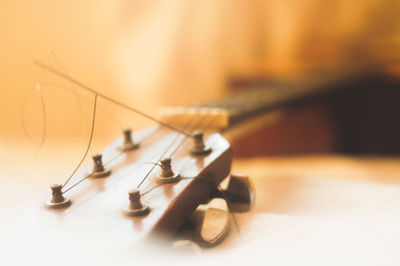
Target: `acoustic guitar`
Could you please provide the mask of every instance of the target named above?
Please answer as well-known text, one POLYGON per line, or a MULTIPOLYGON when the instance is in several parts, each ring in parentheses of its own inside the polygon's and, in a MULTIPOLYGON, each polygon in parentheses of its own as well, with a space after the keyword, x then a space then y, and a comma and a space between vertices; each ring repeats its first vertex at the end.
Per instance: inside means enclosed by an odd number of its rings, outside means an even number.
MULTIPOLYGON (((204 244, 215 245, 222 241, 228 230, 230 211, 248 211, 254 199, 249 179, 244 175, 231 175, 224 190, 221 184, 230 174, 232 159, 232 148, 229 141, 218 132, 222 132, 232 141, 237 136, 260 125, 272 124, 281 116, 280 112, 289 106, 299 106, 313 99, 325 96, 353 78, 344 75, 334 78, 293 82, 284 85, 273 83, 206 105, 190 107, 173 107, 162 109, 160 118, 141 113, 145 116, 157 122, 156 126, 137 132, 126 129, 121 137, 117 139, 101 153, 93 155, 93 163, 80 168, 63 184, 51 185, 51 194, 16 217, 11 226, 19 232, 14 236, 16 243, 29 243, 33 248, 40 238, 40 248, 45 247, 43 252, 56 260, 73 245, 75 251, 80 253, 84 250, 86 254, 140 251, 137 258, 146 259, 153 254, 142 246, 149 246, 152 253, 154 245, 161 243, 171 246, 171 240, 182 239, 182 233, 191 219, 201 219, 199 229, 200 239, 190 239, 204 244), (202 217, 195 216, 199 205, 210 204, 214 198, 222 198, 227 202, 225 210, 218 208, 209 208, 202 212, 202 217)), ((93 93, 95 100, 99 97, 112 101, 135 112, 141 111, 103 95, 57 70, 38 62, 39 66, 93 93)))

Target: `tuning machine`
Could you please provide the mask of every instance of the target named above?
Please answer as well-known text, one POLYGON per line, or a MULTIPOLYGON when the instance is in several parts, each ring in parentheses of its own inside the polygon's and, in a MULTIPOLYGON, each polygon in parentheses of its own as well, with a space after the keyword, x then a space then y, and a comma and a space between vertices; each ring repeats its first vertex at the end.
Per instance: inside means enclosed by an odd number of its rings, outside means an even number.
POLYGON ((92 156, 93 162, 93 167, 92 172, 89 173, 90 176, 96 178, 106 177, 110 175, 111 174, 111 170, 106 168, 105 167, 102 160, 102 154, 95 154, 92 156))
POLYGON ((139 143, 134 142, 132 135, 132 130, 129 128, 125 128, 123 131, 123 143, 121 147, 119 147, 120 150, 124 152, 125 152, 137 149, 139 147, 139 143))
POLYGON ((219 188, 214 190, 210 195, 206 202, 198 207, 193 215, 184 223, 179 232, 178 239, 189 239, 201 246, 206 247, 212 247, 217 245, 223 241, 229 233, 231 225, 231 212, 246 212, 251 210, 255 199, 253 187, 251 182, 247 175, 239 174, 232 174, 229 179, 227 189, 223 190, 219 188))
POLYGON ((254 187, 251 181, 247 175, 243 174, 231 174, 227 188, 228 189, 222 190, 224 189, 218 189, 214 190, 210 196, 210 198, 222 198, 228 201, 229 209, 232 212, 247 212, 251 210, 253 206, 255 200, 255 196, 254 187))

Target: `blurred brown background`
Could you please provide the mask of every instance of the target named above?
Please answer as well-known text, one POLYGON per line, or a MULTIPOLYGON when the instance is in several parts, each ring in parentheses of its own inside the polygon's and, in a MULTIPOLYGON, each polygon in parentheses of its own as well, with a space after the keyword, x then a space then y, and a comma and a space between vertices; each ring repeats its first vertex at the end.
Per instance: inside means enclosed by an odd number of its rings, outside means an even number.
MULTIPOLYGON (((364 1, 203 1, 199 2, 183 1, 166 2, 125 0, 121 1, 22 1, 4 2, 0 11, 1 72, 1 118, 0 131, 3 162, 13 159, 8 148, 18 144, 25 149, 27 158, 34 159, 43 131, 43 122, 39 94, 35 88, 39 82, 46 108, 47 128, 45 144, 40 154, 51 154, 49 150, 60 141, 64 143, 79 143, 83 147, 87 141, 90 126, 93 96, 33 65, 33 60, 38 59, 69 74, 77 79, 106 94, 153 115, 159 106, 197 104, 218 98, 229 91, 227 84, 232 77, 243 77, 284 78, 326 69, 345 71, 371 66, 395 76, 399 73, 397 61, 400 48, 399 1, 364 1), (27 134, 23 132, 23 120, 26 125, 27 134)), ((152 124, 139 116, 130 114, 106 102, 99 100, 99 112, 96 122, 94 149, 102 148, 120 132, 121 127, 128 126, 139 129, 152 124)))
MULTIPOLYGON (((48 113, 48 139, 64 139, 85 138, 90 121, 91 96, 78 89, 82 96, 80 108, 75 94, 65 88, 71 85, 34 66, 32 60, 38 59, 60 69, 66 69, 71 76, 113 97, 151 113, 159 106, 192 104, 213 99, 225 93, 227 79, 234 75, 249 76, 263 75, 273 77, 297 74, 320 68, 356 68, 362 65, 397 60, 399 53, 400 34, 399 25, 400 2, 371 0, 363 1, 203 1, 199 2, 183 1, 123 1, 4 1, 0 11, 1 73, 1 143, 12 141, 25 142, 27 138, 21 129, 21 106, 30 89, 40 82, 48 113), (48 56, 48 49, 54 54, 63 67, 52 56, 48 56)), ((26 124, 36 142, 42 129, 38 93, 32 93, 26 104, 26 124)), ((132 123, 137 129, 149 124, 145 120, 124 113, 106 103, 99 104, 122 124, 132 123)), ((99 118, 96 133, 96 137, 108 137, 113 130, 109 124, 119 127, 106 115, 99 118)))

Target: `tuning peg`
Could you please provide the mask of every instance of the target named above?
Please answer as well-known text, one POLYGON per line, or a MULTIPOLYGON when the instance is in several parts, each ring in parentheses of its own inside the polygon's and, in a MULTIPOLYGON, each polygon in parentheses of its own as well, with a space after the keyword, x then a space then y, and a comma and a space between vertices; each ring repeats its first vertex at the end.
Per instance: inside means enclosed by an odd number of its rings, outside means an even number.
POLYGON ((190 239, 202 247, 212 247, 217 245, 223 241, 229 233, 230 223, 230 215, 226 201, 222 199, 214 199, 205 204, 199 205, 193 215, 185 221, 179 230, 177 236, 177 240, 185 239, 184 240, 190 239))
POLYGON ((231 174, 227 189, 225 190, 216 190, 212 193, 211 198, 223 198, 227 200, 229 204, 230 211, 235 212, 246 212, 251 210, 254 203, 255 197, 253 186, 248 176, 243 174, 231 174))
POLYGON ((203 132, 197 131, 193 133, 194 146, 191 150, 191 153, 194 155, 203 155, 207 154, 211 152, 211 148, 206 146, 204 143, 203 136, 203 132))
POLYGON ((165 158, 161 160, 160 161, 161 165, 160 165, 162 170, 160 174, 158 176, 158 181, 161 183, 171 183, 176 181, 180 179, 180 177, 178 173, 176 174, 173 172, 171 164, 171 158, 165 158))
POLYGON ((125 210, 126 215, 131 216, 141 216, 147 214, 149 211, 149 207, 143 204, 142 203, 140 199, 140 193, 137 189, 129 191, 129 199, 130 203, 128 207, 125 210))
POLYGON ((119 148, 124 152, 136 149, 139 147, 139 144, 134 142, 132 138, 132 133, 131 129, 127 128, 123 130, 124 142, 122 146, 122 147, 119 148))
POLYGON ((104 167, 102 160, 102 154, 96 154, 92 156, 93 162, 93 168, 91 173, 90 174, 91 177, 93 177, 97 178, 109 176, 111 174, 111 170, 104 167))
POLYGON ((196 230, 196 237, 201 245, 209 247, 215 246, 222 242, 226 237, 229 231, 230 223, 230 216, 227 204, 225 200, 217 199, 213 199, 207 204, 199 208, 196 216, 198 220, 196 230))
POLYGON ((58 184, 55 184, 51 186, 52 194, 52 198, 46 204, 48 207, 53 208, 57 208, 57 209, 66 207, 70 205, 71 201, 63 196, 62 189, 62 185, 58 184))

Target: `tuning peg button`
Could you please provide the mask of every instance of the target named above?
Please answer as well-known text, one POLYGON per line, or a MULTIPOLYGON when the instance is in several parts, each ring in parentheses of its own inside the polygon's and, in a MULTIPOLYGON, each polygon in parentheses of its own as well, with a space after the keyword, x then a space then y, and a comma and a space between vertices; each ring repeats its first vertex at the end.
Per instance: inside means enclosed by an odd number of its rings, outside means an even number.
POLYGON ((127 128, 123 130, 124 142, 122 146, 122 147, 119 148, 124 152, 136 149, 139 147, 139 144, 134 142, 132 138, 132 133, 131 129, 127 128))
POLYGON ((95 154, 92 156, 93 162, 93 167, 92 171, 89 175, 92 177, 98 178, 103 177, 109 176, 111 174, 111 170, 105 168, 103 163, 102 160, 102 154, 95 154))
POLYGON ((243 174, 231 174, 227 190, 224 191, 228 198, 230 210, 234 212, 245 212, 250 211, 254 203, 255 195, 253 186, 248 176, 243 174))
POLYGON ((46 204, 48 207, 53 208, 63 208, 69 206, 71 202, 63 196, 62 189, 62 185, 58 184, 55 184, 51 186, 52 193, 52 197, 46 204))
POLYGON ((129 199, 130 203, 128 207, 125 209, 125 213, 130 216, 141 216, 147 214, 149 211, 149 207, 141 203, 139 190, 135 190, 137 189, 129 191, 129 199))
POLYGON ((211 152, 211 148, 205 145, 203 138, 203 132, 197 131, 193 134, 194 146, 191 150, 191 153, 194 155, 205 155, 210 153, 211 152))
POLYGON ((251 210, 254 203, 255 195, 254 191, 253 186, 248 176, 243 174, 232 174, 230 177, 227 189, 226 190, 218 189, 214 190, 209 197, 209 201, 215 198, 223 198, 228 202, 230 211, 235 212, 246 212, 251 210))
POLYGON ((163 183, 170 183, 178 181, 180 179, 180 175, 178 173, 176 174, 173 172, 171 164, 171 158, 165 158, 161 160, 160 159, 161 168, 162 170, 158 177, 158 182, 163 183))

